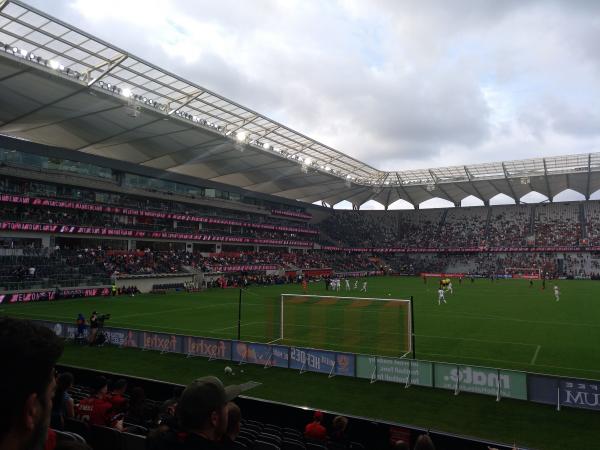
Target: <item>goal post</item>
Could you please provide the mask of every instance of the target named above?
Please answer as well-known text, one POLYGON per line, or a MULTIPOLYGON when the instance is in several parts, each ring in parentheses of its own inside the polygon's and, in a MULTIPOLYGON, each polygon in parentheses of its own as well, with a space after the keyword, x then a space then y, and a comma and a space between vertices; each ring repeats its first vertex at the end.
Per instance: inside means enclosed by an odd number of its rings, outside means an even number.
POLYGON ((414 328, 412 305, 412 299, 350 297, 310 295, 282 294, 279 303, 279 334, 270 342, 327 350, 395 357, 405 357, 414 351, 414 328))

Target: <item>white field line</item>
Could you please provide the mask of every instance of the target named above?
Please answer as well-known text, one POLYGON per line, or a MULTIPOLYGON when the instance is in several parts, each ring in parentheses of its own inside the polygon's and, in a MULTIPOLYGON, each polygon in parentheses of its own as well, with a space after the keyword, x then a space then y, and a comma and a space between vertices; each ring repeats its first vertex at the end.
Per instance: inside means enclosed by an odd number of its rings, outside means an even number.
POLYGON ((541 345, 538 345, 536 349, 534 354, 530 363, 531 365, 535 365, 535 363, 536 361, 541 348, 541 345))
MULTIPOLYGON (((214 329, 207 331, 210 333, 232 329, 238 328, 238 324, 236 324, 231 326, 214 329)), ((263 322, 257 321, 258 322, 253 322, 243 323, 239 324, 243 327, 244 326, 248 326, 260 324, 264 324, 267 322, 263 322)))

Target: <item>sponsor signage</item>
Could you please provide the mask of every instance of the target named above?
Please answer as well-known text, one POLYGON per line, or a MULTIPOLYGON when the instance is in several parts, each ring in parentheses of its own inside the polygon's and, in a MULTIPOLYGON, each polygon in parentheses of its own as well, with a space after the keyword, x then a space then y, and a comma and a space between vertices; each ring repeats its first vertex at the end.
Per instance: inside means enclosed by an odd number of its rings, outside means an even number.
POLYGON ((231 341, 197 337, 181 337, 183 345, 182 348, 179 352, 194 356, 200 356, 217 359, 231 360, 231 341))
POLYGON ((90 288, 86 289, 78 288, 64 288, 59 290, 54 289, 41 291, 28 292, 5 294, 0 294, 0 304, 6 304, 21 303, 45 301, 49 301, 66 298, 94 297, 99 296, 108 296, 112 294, 110 288, 90 288))
POLYGON ((360 378, 375 379, 381 381, 410 384, 433 387, 433 364, 429 362, 407 359, 379 357, 363 355, 356 355, 356 376, 360 378))
POLYGON ((210 266, 210 269, 215 272, 227 272, 250 271, 258 271, 277 270, 278 266, 270 264, 272 265, 230 265, 210 266))
POLYGON ((289 348, 284 346, 274 346, 266 344, 252 343, 248 343, 240 341, 234 341, 232 351, 232 360, 236 362, 241 362, 264 365, 271 365, 277 367, 288 368, 289 364, 289 348))
POLYGON ((47 290, 45 291, 28 292, 18 293, 4 294, 0 295, 0 304, 26 303, 30 302, 47 301, 56 300, 56 290, 47 290))
POLYGON ((500 385, 500 395, 499 396, 527 400, 527 378, 526 373, 485 368, 473 366, 456 365, 440 363, 435 363, 435 387, 447 389, 455 389, 458 387, 459 391, 471 392, 488 395, 497 395, 498 391, 498 385, 500 385))
POLYGON ((560 404, 564 406, 596 410, 600 410, 600 381, 581 380, 571 379, 560 379, 558 384, 560 391, 560 404))
MULTIPOLYGON (((354 376, 359 378, 440 388, 496 396, 500 385, 500 396, 537 402, 585 409, 600 410, 600 381, 562 378, 480 367, 385 357, 379 357, 321 350, 197 337, 106 327, 104 331, 108 343, 120 346, 185 354, 227 360, 347 376, 354 376)), ((35 321, 52 330, 59 337, 72 338, 77 334, 77 326, 73 323, 61 323, 45 321, 35 321)))
POLYGON ((313 247, 313 243, 305 241, 272 239, 253 238, 232 236, 221 236, 190 233, 167 232, 163 231, 149 232, 138 230, 118 229, 98 227, 46 224, 16 222, 8 221, 2 221, 0 224, 0 231, 13 231, 70 234, 90 234, 102 236, 110 236, 127 237, 182 240, 197 241, 206 241, 227 242, 290 246, 305 247, 313 247))
POLYGON ((308 371, 349 376, 354 376, 355 368, 355 355, 347 353, 340 353, 310 349, 290 347, 290 355, 289 368, 308 371))
POLYGON ((265 224, 259 224, 230 219, 196 216, 181 214, 142 210, 93 204, 81 202, 69 201, 41 198, 32 198, 24 196, 4 194, 0 196, 0 202, 39 206, 81 210, 148 217, 170 219, 185 221, 209 223, 272 230, 311 234, 318 234, 317 230, 301 227, 265 224))
POLYGON ((271 213, 273 215, 277 215, 282 216, 299 218, 306 219, 311 219, 313 215, 306 213, 298 212, 283 210, 272 210, 271 213))
POLYGON ((59 298, 71 298, 88 297, 107 296, 111 296, 111 289, 107 287, 102 288, 88 288, 84 289, 78 288, 65 288, 61 289, 59 294, 59 298))
POLYGON ((138 332, 139 334, 138 343, 140 347, 146 350, 154 350, 163 352, 178 353, 183 353, 183 337, 178 335, 158 333, 148 332, 138 332))

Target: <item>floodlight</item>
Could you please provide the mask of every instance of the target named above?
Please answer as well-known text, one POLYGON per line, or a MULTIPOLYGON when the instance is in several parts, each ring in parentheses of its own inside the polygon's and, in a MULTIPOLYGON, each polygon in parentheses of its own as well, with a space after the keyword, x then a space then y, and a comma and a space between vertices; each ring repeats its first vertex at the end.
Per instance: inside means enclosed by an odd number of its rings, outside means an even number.
POLYGON ((263 145, 264 149, 268 149, 266 150, 270 149, 271 145, 268 143, 264 143, 263 145))
POLYGON ((28 53, 25 49, 21 49, 20 52, 20 53, 22 57, 26 57, 28 53))
POLYGON ((53 60, 51 60, 50 59, 49 64, 52 69, 58 69, 59 65, 60 65, 57 61, 53 60))
POLYGON ((326 166, 325 169, 327 171, 331 171, 331 167, 330 166, 326 166))
POLYGON ((122 90, 122 95, 127 98, 130 98, 132 95, 132 93, 130 89, 128 88, 126 88, 122 90))
POLYGON ((12 50, 13 53, 16 54, 18 53, 19 49, 17 47, 13 47, 12 50))
POLYGON ((311 165, 313 162, 312 158, 308 157, 304 160, 304 163, 307 165, 311 165))
POLYGON ((246 141, 245 140, 247 136, 245 132, 240 132, 236 134, 236 139, 240 142, 246 141))

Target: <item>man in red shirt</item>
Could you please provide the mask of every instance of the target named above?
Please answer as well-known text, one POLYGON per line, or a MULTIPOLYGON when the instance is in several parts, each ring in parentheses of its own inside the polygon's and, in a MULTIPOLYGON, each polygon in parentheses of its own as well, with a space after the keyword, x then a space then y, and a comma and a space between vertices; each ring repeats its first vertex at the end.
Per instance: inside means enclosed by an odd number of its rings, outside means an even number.
POLYGON ((325 428, 321 423, 323 419, 323 413, 320 411, 315 411, 314 416, 314 421, 306 425, 304 434, 305 438, 314 440, 325 441, 327 438, 327 432, 325 428))
POLYGON ((77 419, 87 422, 91 425, 96 425, 110 427, 114 427, 120 430, 119 422, 113 421, 113 406, 107 398, 108 385, 106 378, 102 376, 98 376, 94 381, 93 386, 93 395, 85 399, 81 400, 76 409, 76 413, 77 419))
POLYGON ((114 384, 111 392, 108 396, 107 399, 113 406, 114 413, 124 413, 128 408, 128 400, 123 396, 127 388, 127 381, 124 379, 118 379, 114 384))

